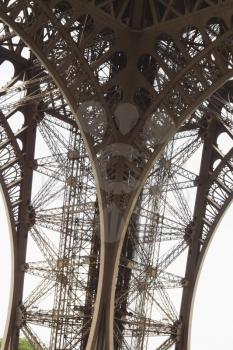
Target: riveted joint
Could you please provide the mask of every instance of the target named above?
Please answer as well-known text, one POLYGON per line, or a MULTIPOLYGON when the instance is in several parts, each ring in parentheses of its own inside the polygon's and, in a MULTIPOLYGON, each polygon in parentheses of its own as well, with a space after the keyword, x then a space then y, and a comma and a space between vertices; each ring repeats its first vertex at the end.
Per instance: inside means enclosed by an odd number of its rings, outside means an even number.
POLYGON ((23 263, 25 264, 21 264, 20 267, 20 271, 25 272, 27 272, 29 269, 29 264, 27 263, 23 263))
POLYGON ((24 160, 27 167, 32 169, 33 170, 37 170, 38 166, 38 164, 37 160, 31 159, 29 159, 25 157, 25 160, 24 160))
POLYGON ((25 324, 26 320, 26 308, 22 305, 21 305, 17 307, 16 312, 16 319, 15 324, 18 329, 23 328, 21 327, 25 324))
POLYGON ((189 285, 189 281, 185 278, 184 277, 181 281, 181 284, 183 288, 187 287, 189 285))
POLYGON ((27 211, 26 214, 26 224, 29 229, 34 225, 36 221, 36 217, 35 210, 32 205, 28 205, 27 211))
POLYGON ((179 342, 181 338, 182 330, 182 323, 179 319, 176 324, 176 341, 179 342))
POLYGON ((196 176, 195 180, 194 181, 194 186, 196 186, 200 185, 201 180, 200 177, 201 176, 196 176))
POLYGON ((156 278, 158 272, 157 268, 156 268, 152 266, 147 266, 145 270, 146 275, 150 277, 156 278))
POLYGON ((192 220, 187 226, 185 230, 185 233, 184 238, 187 243, 190 243, 191 240, 193 235, 194 226, 194 222, 192 220))

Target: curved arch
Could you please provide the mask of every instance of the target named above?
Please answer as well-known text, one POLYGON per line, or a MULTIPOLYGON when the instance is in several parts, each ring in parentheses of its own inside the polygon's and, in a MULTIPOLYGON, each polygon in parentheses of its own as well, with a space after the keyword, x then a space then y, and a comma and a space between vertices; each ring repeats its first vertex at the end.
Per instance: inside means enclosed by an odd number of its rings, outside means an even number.
POLYGON ((26 193, 30 191, 30 173, 31 171, 29 163, 32 157, 34 151, 33 142, 28 146, 28 134, 31 134, 33 139, 33 127, 35 123, 35 110, 32 105, 28 106, 18 106, 19 96, 14 96, 17 84, 23 71, 27 77, 27 70, 28 66, 20 55, 15 55, 9 50, 5 49, 2 55, 9 58, 15 67, 15 75, 9 83, 2 89, 1 93, 3 105, 5 101, 6 91, 9 92, 8 98, 12 100, 12 95, 14 101, 5 108, 3 106, 3 111, 7 110, 10 113, 0 114, 0 183, 4 191, 4 196, 11 221, 11 228, 10 232, 12 265, 11 284, 11 296, 8 311, 8 317, 4 335, 3 349, 14 349, 19 334, 17 324, 17 309, 22 300, 22 289, 24 273, 22 269, 22 265, 25 260, 25 247, 27 239, 27 235, 24 228, 27 224, 27 215, 28 205, 31 196, 26 193), (11 118, 17 111, 24 114, 24 118, 21 118, 21 123, 18 130, 13 129, 17 124, 11 127, 10 122, 11 118))
POLYGON ((1 114, 1 134, 4 139, 4 132, 5 134, 5 139, 0 146, 0 153, 5 151, 4 155, 9 153, 9 157, 5 163, 1 161, 0 176, 0 185, 3 193, 3 197, 5 200, 5 205, 9 219, 9 225, 11 248, 12 269, 11 274, 11 293, 9 301, 9 306, 7 320, 3 340, 2 348, 5 349, 9 346, 11 339, 10 331, 14 322, 15 301, 16 287, 15 289, 17 275, 16 272, 18 268, 17 264, 18 244, 17 246, 16 227, 19 213, 20 191, 20 186, 14 193, 14 188, 17 188, 17 181, 20 185, 21 179, 22 155, 17 143, 16 139, 2 113, 1 114), (15 176, 11 181, 7 173, 3 173, 8 169, 10 169, 16 165, 18 170, 12 170, 15 172, 15 176), (7 147, 11 145, 9 150, 7 147))
MULTIPOLYGON (((152 165, 157 158, 169 139, 171 138, 181 125, 202 102, 222 85, 228 79, 233 76, 233 71, 225 63, 225 48, 228 48, 232 39, 233 32, 231 28, 215 42, 209 44, 206 49, 192 59, 179 74, 177 74, 173 80, 167 84, 162 93, 154 101, 152 105, 136 130, 129 138, 127 142, 134 145, 141 141, 137 132, 151 115, 159 110, 165 110, 167 114, 174 122, 175 126, 168 130, 162 144, 156 145, 152 155, 151 150, 141 143, 143 146, 143 155, 146 165, 141 172, 137 182, 137 188, 130 194, 124 214, 124 221, 119 231, 119 235, 120 239, 115 248, 116 253, 111 280, 111 313, 114 307, 114 296, 115 290, 114 285, 116 278, 119 263, 120 255, 127 227, 138 197, 141 191, 144 182, 148 175, 152 165), (201 73, 208 69, 210 64, 214 73, 212 82, 208 75, 205 79, 200 81, 202 88, 199 92, 198 88, 191 96, 186 96, 183 89, 190 81, 193 78, 199 81, 201 73), (214 55, 215 51, 218 53, 216 61, 212 59, 211 55, 214 55), (196 78, 196 72, 199 72, 196 78)), ((13 28, 28 45, 45 66, 56 83, 61 90, 69 104, 74 114, 77 115, 77 99, 80 98, 80 91, 76 90, 80 82, 75 81, 69 82, 71 74, 76 75, 80 78, 80 66, 85 68, 86 77, 81 74, 81 81, 84 81, 83 88, 89 97, 91 95, 100 100, 107 109, 103 97, 95 83, 95 88, 93 89, 88 82, 88 78, 93 78, 92 72, 84 60, 79 51, 70 38, 66 34, 64 29, 56 19, 55 23, 56 29, 55 39, 48 48, 52 51, 54 43, 59 41, 64 44, 64 50, 66 49, 68 54, 58 58, 57 67, 46 56, 48 47, 43 47, 33 40, 33 36, 37 31, 41 29, 40 20, 42 24, 49 18, 53 24, 55 19, 42 1, 40 11, 42 7, 45 12, 40 12, 38 22, 34 25, 28 27, 22 23, 18 24, 10 16, 3 12, 0 15, 3 21, 13 28), (68 51, 67 42, 71 44, 71 51, 68 51), (71 64, 74 71, 68 70, 71 64), (78 57, 78 61, 74 62, 78 57)), ((91 158, 96 181, 100 208, 103 209, 106 203, 106 193, 100 189, 102 180, 98 165, 95 160, 95 150, 93 145, 93 141, 88 133, 84 131, 81 120, 77 120, 91 158)), ((101 267, 96 309, 98 311, 103 280, 104 266, 106 259, 106 252, 104 244, 106 236, 106 223, 102 213, 101 218, 101 234, 102 240, 101 267)), ((16 17, 22 8, 18 2, 17 4, 18 8, 12 7, 12 17, 16 17)), ((81 97, 81 100, 86 98, 85 92, 81 97)), ((114 321, 111 317, 111 325, 114 321)))
MULTIPOLYGON (((198 277, 200 273, 200 270, 204 262, 204 259, 216 228, 228 207, 233 200, 233 192, 232 188, 233 178, 233 170, 231 164, 233 156, 233 147, 221 161, 212 173, 208 182, 208 188, 204 188, 207 193, 204 212, 204 217, 197 229, 199 231, 199 239, 202 244, 202 246, 196 258, 195 262, 191 259, 187 264, 186 272, 188 280, 188 286, 184 289, 180 315, 183 326, 182 335, 176 346, 177 350, 189 349, 190 347, 189 340, 190 342, 190 324, 194 299, 194 296, 197 284, 198 277), (211 194, 211 188, 217 183, 218 188, 222 188, 224 192, 221 204, 218 203, 218 197, 215 198, 214 193, 209 203, 209 194, 211 194), (212 217, 207 220, 208 216, 205 214, 209 211, 212 212, 212 217), (229 175, 224 184, 224 177, 227 171, 229 175), (208 206, 215 208, 209 210, 208 206)), ((192 244, 190 247, 190 253, 192 250, 192 244)), ((197 236, 195 238, 197 241, 197 236)))
MULTIPOLYGON (((57 42, 63 42, 65 37, 69 44, 66 48, 68 52, 62 56, 61 61, 54 66, 54 63, 49 61, 47 47, 40 46, 39 43, 36 43, 33 38, 34 32, 29 26, 29 30, 26 30, 15 21, 11 16, 6 14, 8 10, 3 8, 1 13, 0 11, 0 19, 12 28, 22 39, 34 53, 45 67, 47 68, 49 73, 56 84, 60 89, 65 98, 68 103, 73 114, 76 118, 78 125, 91 160, 94 175, 96 184, 98 184, 101 177, 99 173, 100 172, 93 160, 95 157, 95 152, 90 135, 84 131, 86 127, 82 125, 82 120, 77 117, 77 109, 79 101, 76 100, 79 94, 76 87, 79 86, 80 80, 79 72, 80 74, 79 59, 81 62, 81 67, 84 67, 84 71, 88 76, 83 78, 88 87, 86 88, 92 92, 89 94, 90 98, 96 97, 96 81, 89 67, 81 55, 77 46, 73 41, 72 38, 69 38, 62 28, 57 19, 56 21, 57 27, 56 29, 58 34, 54 35, 53 41, 49 46, 49 52, 52 50, 53 46, 56 46, 57 42), (74 81, 71 85, 70 80, 69 65, 73 64, 76 70, 73 74, 78 80, 78 82, 74 81), (95 88, 93 89, 92 83, 95 88)), ((48 17, 53 24, 54 17, 50 13, 48 8, 44 3, 40 3, 42 15, 40 19, 38 17, 39 27, 44 23, 44 19, 48 17)), ((101 191, 99 186, 97 185, 97 188, 98 201, 100 208, 103 208, 101 191)), ((16 18, 18 13, 22 12, 25 7, 25 2, 16 6, 16 18)), ((101 249, 104 253, 104 239, 101 239, 101 249)), ((103 105, 105 104, 98 90, 97 94, 103 105)), ((101 214, 101 227, 103 227, 104 220, 101 214)), ((32 28, 36 31, 38 31, 38 23, 36 23, 36 28, 32 28)), ((100 269, 100 277, 102 274, 102 269, 100 269)), ((101 234, 103 238, 102 229, 101 234)))
POLYGON ((198 289, 198 287, 202 273, 202 269, 205 268, 205 264, 208 259, 208 252, 210 248, 211 250, 211 245, 213 244, 212 240, 214 240, 217 233, 217 235, 221 234, 217 232, 219 228, 219 225, 221 229, 222 219, 224 222, 224 215, 227 214, 228 211, 232 205, 232 201, 231 199, 226 207, 224 212, 222 214, 214 228, 212 233, 206 243, 202 253, 200 259, 198 266, 197 273, 195 277, 195 286, 193 291, 191 308, 190 309, 190 314, 189 329, 188 334, 187 349, 189 350, 191 349, 192 329, 193 320, 195 304, 196 296, 198 289))
POLYGON ((9 198, 9 202, 11 206, 10 211, 15 213, 14 217, 15 225, 18 219, 17 214, 17 210, 12 209, 18 207, 17 203, 20 198, 20 190, 17 191, 18 197, 15 192, 13 197, 10 194, 10 188, 15 188, 20 184, 22 179, 22 175, 21 170, 22 172, 23 162, 22 153, 19 147, 15 136, 12 131, 3 114, 0 112, 1 128, 1 142, 0 144, 1 176, 2 176, 1 183, 6 187, 9 198), (15 174, 13 178, 10 178, 9 182, 8 177, 7 170, 14 169, 13 171, 15 174), (10 186, 12 182, 12 187, 10 186))
POLYGON ((11 276, 10 291, 10 295, 8 301, 8 311, 2 342, 1 349, 7 349, 9 345, 11 336, 9 332, 10 328, 11 330, 11 325, 14 321, 14 317, 13 310, 14 306, 13 302, 14 300, 16 277, 15 272, 17 268, 16 264, 17 244, 16 239, 15 222, 10 201, 4 179, 0 172, 0 191, 2 195, 2 199, 4 199, 4 205, 6 210, 8 221, 8 226, 11 249, 10 254, 11 252, 11 276))
MULTIPOLYGON (((192 304, 190 305, 189 324, 192 316, 192 307, 194 300, 195 296, 195 292, 202 266, 203 266, 205 257, 209 248, 214 234, 217 228, 221 221, 223 216, 232 202, 233 202, 233 190, 226 199, 224 203, 216 216, 214 221, 207 235, 203 246, 200 254, 196 268, 196 271, 193 278, 194 285, 191 298, 192 298, 192 304)), ((214 182, 225 166, 233 157, 233 149, 231 149, 215 170, 210 180, 210 185, 214 182)), ((187 335, 188 339, 187 344, 187 349, 190 349, 189 340, 190 342, 190 328, 189 326, 189 331, 187 335)))
POLYGON ((204 245, 202 249, 201 254, 199 258, 194 277, 194 287, 192 291, 192 302, 190 306, 189 321, 189 330, 187 334, 187 349, 190 349, 190 345, 191 327, 191 322, 195 297, 196 290, 198 282, 204 262, 207 253, 212 241, 214 234, 224 215, 228 208, 231 204, 233 200, 233 192, 232 194, 229 198, 225 203, 224 208, 218 216, 218 217, 214 223, 212 228, 204 245))
MULTIPOLYGON (((37 45, 37 44, 29 34, 30 30, 28 32, 24 30, 8 16, 2 11, 0 14, 0 19, 2 20, 14 30, 30 48, 46 68, 56 84, 60 89, 69 105, 74 116, 77 116, 77 109, 78 105, 75 94, 78 95, 77 87, 79 83, 71 84, 75 86, 71 86, 70 82, 69 71, 66 73, 67 63, 70 63, 68 58, 73 56, 72 60, 77 64, 77 70, 80 71, 76 57, 80 55, 77 46, 72 43, 71 39, 67 40, 72 44, 67 49, 71 48, 71 53, 67 53, 67 55, 63 55, 63 60, 57 68, 53 63, 48 61, 47 53, 43 53, 43 49, 37 45), (68 76, 64 76, 64 74, 68 73, 68 76), (59 74, 59 70, 61 70, 61 74, 59 74)), ((83 127, 80 119, 76 118, 78 125, 91 160, 94 175, 96 183, 98 183, 100 179, 99 170, 94 163, 93 159, 95 156, 95 151, 90 139, 90 135, 84 132, 86 126, 83 127)), ((100 224, 102 228, 100 235, 102 236, 101 243, 102 261, 99 273, 98 291, 96 299, 96 306, 100 303, 104 271, 103 268, 105 260, 104 229, 103 231, 104 223, 104 219, 102 214, 100 217, 100 224)), ((97 185, 97 189, 98 203, 100 208, 103 208, 102 197, 100 187, 97 185)), ((89 76, 90 71, 85 62, 85 65, 88 69, 88 78, 86 80, 90 90, 93 92, 92 84, 89 83, 89 77, 93 83, 93 75, 89 76)), ((59 41, 55 34, 54 45, 59 41)), ((92 100, 95 95, 95 92, 89 95, 92 100)), ((80 80, 78 72, 76 72, 77 79, 80 80)), ((25 3, 22 3, 22 7, 25 8, 25 3)), ((42 18, 41 23, 39 19, 40 24, 44 22, 42 18)), ((60 34, 63 42, 63 35, 60 34)), ((46 8, 45 3, 42 7, 46 8)), ((104 210, 100 210, 101 214, 104 210)), ((44 16, 47 17, 48 13, 44 16)), ((83 60, 82 56, 80 60, 83 60)), ((93 318, 96 318, 95 314, 93 318)), ((101 95, 100 98, 102 100, 101 95)))
MULTIPOLYGON (((32 49, 45 65, 48 69, 53 78, 66 96, 66 97, 75 115, 76 113, 76 107, 77 103, 72 92, 72 87, 63 83, 59 70, 59 66, 56 70, 45 56, 41 47, 33 42, 27 32, 20 26, 9 18, 9 16, 2 13, 1 15, 2 19, 12 27, 32 49)), ((147 114, 149 116, 154 110, 154 106, 160 104, 167 105, 170 95, 177 94, 181 100, 184 97, 180 91, 174 91, 174 85, 182 85, 182 80, 187 72, 195 68, 195 65, 202 61, 205 56, 220 46, 224 46, 223 39, 227 41, 232 34, 232 30, 228 30, 219 40, 209 44, 207 48, 200 54, 189 62, 183 70, 168 85, 154 102, 147 114)), ((167 106, 166 109, 168 112, 175 120, 178 128, 180 125, 202 101, 226 81, 230 77, 232 76, 232 72, 228 70, 221 73, 215 83, 205 91, 201 91, 198 95, 200 101, 196 101, 198 96, 192 96, 191 101, 186 101, 186 104, 182 103, 183 109, 179 111, 181 119, 178 115, 174 116, 172 111, 167 106), (189 107, 187 110, 187 104, 189 107)), ((148 168, 152 162, 153 162, 159 151, 160 147, 155 150, 154 155, 148 163, 148 168)), ((92 148, 91 139, 86 142, 88 149, 92 148)), ((80 55, 76 49, 73 53, 80 58, 80 55)), ((97 164, 93 164, 95 172, 99 172, 96 168, 97 164)), ((64 34, 64 31, 58 34, 62 38, 64 34)), ((172 135, 168 132, 167 140, 172 135)), ((135 135, 132 135, 130 142, 132 142, 135 135)), ((86 68, 90 73, 90 69, 86 64, 86 68)), ((85 134, 83 139, 87 139, 87 135, 85 134)), ((92 159, 93 157, 93 148, 92 150, 92 159)), ((141 176, 142 180, 145 176, 141 176)), ((42 9, 45 9, 44 4, 42 9)), ((102 97, 100 101, 103 101, 102 97)))

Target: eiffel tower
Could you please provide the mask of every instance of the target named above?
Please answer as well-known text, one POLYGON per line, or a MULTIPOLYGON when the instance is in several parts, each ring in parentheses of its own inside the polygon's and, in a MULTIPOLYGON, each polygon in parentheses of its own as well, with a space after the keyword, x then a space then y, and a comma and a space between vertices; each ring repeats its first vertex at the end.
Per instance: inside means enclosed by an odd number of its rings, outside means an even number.
POLYGON ((0 0, 0 68, 7 80, 0 90, 0 183, 7 207, 10 229, 12 265, 12 282, 10 299, 2 350, 17 350, 20 336, 26 337, 34 350, 144 350, 188 349, 190 338, 190 324, 197 277, 210 241, 217 225, 233 198, 233 113, 233 0, 4 0, 0 0), (228 139, 224 146, 222 138, 228 139))

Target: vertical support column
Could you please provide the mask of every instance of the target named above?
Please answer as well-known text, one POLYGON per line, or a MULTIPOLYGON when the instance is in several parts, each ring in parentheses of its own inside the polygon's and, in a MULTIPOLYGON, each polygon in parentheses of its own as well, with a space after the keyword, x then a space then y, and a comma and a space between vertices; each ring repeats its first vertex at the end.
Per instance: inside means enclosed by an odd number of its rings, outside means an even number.
POLYGON ((15 272, 14 281, 14 285, 12 309, 12 313, 10 317, 10 321, 6 339, 5 350, 14 350, 18 348, 19 336, 21 321, 20 314, 21 316, 20 308, 22 304, 24 277, 24 271, 23 267, 25 263, 28 232, 30 225, 30 208, 32 184, 33 168, 33 163, 35 147, 36 131, 36 117, 38 112, 36 103, 23 107, 22 111, 25 117, 25 124, 22 132, 17 137, 22 141, 23 147, 22 152, 24 156, 23 162, 24 166, 22 172, 23 181, 21 188, 21 199, 19 215, 19 221, 16 228, 16 236, 15 240, 16 244, 15 249, 15 266, 13 267, 15 272))
MULTIPOLYGON (((90 263, 88 271, 88 280, 87 287, 88 293, 86 293, 85 308, 85 312, 88 318, 90 315, 90 310, 93 304, 96 297, 97 287, 98 283, 99 265, 100 242, 97 233, 99 230, 99 216, 98 203, 96 200, 96 206, 94 219, 93 226, 93 235, 91 244, 90 257, 90 263)), ((85 350, 87 345, 89 332, 90 328, 90 324, 86 324, 86 320, 84 317, 82 332, 83 333, 81 346, 80 349, 85 350)), ((90 322, 91 324, 91 319, 90 322)))
POLYGON ((122 249, 122 241, 125 235, 129 219, 124 219, 127 217, 128 207, 125 212, 125 213, 118 208, 114 203, 109 208, 105 208, 104 213, 104 221, 102 229, 103 230, 102 239, 102 247, 100 263, 99 283, 94 314, 90 333, 87 345, 87 349, 94 350, 114 350, 114 316, 115 310, 114 303, 120 254, 122 249), (104 237, 104 243, 103 240, 103 235, 104 237))
POLYGON ((201 163, 199 177, 199 184, 197 190, 193 221, 191 227, 189 234, 191 235, 191 242, 189 248, 186 269, 185 279, 188 285, 184 287, 180 316, 180 320, 182 325, 181 337, 176 346, 176 350, 187 350, 189 345, 190 324, 192 309, 192 305, 195 287, 197 280, 200 264, 199 260, 202 244, 202 237, 203 219, 205 216, 206 200, 206 196, 209 186, 209 179, 214 161, 215 160, 213 146, 216 145, 216 141, 220 131, 219 129, 219 125, 216 119, 209 118, 211 119, 207 119, 206 132, 204 136, 204 142, 201 163))

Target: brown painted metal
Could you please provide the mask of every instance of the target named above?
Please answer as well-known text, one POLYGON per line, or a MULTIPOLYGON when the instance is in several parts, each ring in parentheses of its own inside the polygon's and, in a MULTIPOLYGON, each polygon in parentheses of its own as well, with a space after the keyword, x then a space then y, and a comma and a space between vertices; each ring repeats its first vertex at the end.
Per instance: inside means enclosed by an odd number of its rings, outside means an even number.
POLYGON ((218 157, 216 153, 217 139, 219 135, 228 129, 220 121, 215 119, 214 115, 209 114, 206 123, 207 128, 203 148, 202 158, 199 177, 193 220, 191 224, 189 233, 191 238, 186 268, 186 273, 185 277, 188 282, 186 287, 183 292, 183 296, 180 314, 180 321, 182 324, 182 333, 180 341, 177 345, 175 349, 187 349, 189 345, 191 309, 193 301, 194 293, 198 275, 204 256, 216 227, 223 214, 233 199, 232 193, 229 187, 224 185, 223 181, 218 181, 218 177, 224 167, 227 167, 229 172, 233 172, 230 163, 233 154, 231 149, 227 155, 222 160, 215 170, 213 170, 214 163, 218 157), (225 194, 225 198, 217 204, 213 194, 210 190, 215 182, 220 189, 222 187, 225 194), (209 221, 208 225, 204 224, 207 217, 208 206, 215 206, 217 209, 214 216, 209 221))
MULTIPOLYGON (((17 76, 32 63, 35 67, 35 73, 39 69, 40 79, 48 79, 48 91, 42 91, 41 80, 32 82, 26 93, 33 95, 31 103, 24 98, 22 110, 25 116, 25 127, 19 135, 10 135, 12 146, 16 145, 16 136, 22 140, 23 148, 19 155, 21 170, 17 235, 15 251, 15 283, 11 322, 4 350, 14 350, 17 346, 16 308, 20 306, 25 313, 22 299, 23 281, 25 260, 28 228, 28 206, 31 200, 32 178, 34 163, 35 131, 45 115, 43 109, 49 94, 53 101, 61 101, 63 96, 71 111, 72 117, 67 117, 65 110, 58 111, 54 102, 50 114, 62 123, 74 126, 74 117, 82 135, 90 160, 96 183, 100 229, 100 255, 94 269, 89 269, 93 301, 88 326, 84 325, 82 348, 97 350, 119 349, 124 346, 124 323, 119 316, 117 307, 124 311, 127 319, 127 304, 130 298, 130 285, 133 280, 133 266, 131 271, 119 266, 132 248, 129 241, 137 236, 137 228, 129 239, 129 233, 133 212, 145 213, 138 200, 140 193, 146 198, 146 181, 155 162, 161 165, 155 172, 155 178, 161 191, 173 191, 182 208, 186 205, 175 182, 169 184, 170 188, 164 189, 167 177, 166 172, 173 171, 166 158, 165 146, 169 146, 173 136, 186 131, 199 130, 201 142, 205 128, 203 157, 199 179, 191 236, 188 229, 175 249, 159 262, 156 273, 150 265, 151 277, 163 276, 167 266, 189 245, 189 254, 185 279, 188 284, 184 291, 180 320, 171 317, 173 324, 157 324, 153 330, 145 324, 144 331, 166 334, 168 338, 158 349, 169 349, 175 342, 177 349, 187 349, 188 325, 193 291, 202 253, 203 242, 208 241, 219 219, 231 199, 232 191, 217 178, 222 174, 210 170, 217 153, 221 160, 218 170, 226 164, 226 160, 231 154, 221 157, 217 148, 213 146, 219 133, 227 127, 214 117, 209 121, 209 109, 219 113, 219 106, 215 92, 233 75, 232 43, 233 31, 232 22, 233 10, 232 1, 179 1, 167 4, 162 1, 96 1, 24 1, 19 2, 0 1, 0 17, 7 29, 2 37, 1 60, 8 59, 15 64, 17 76), (37 58, 27 60, 17 53, 24 44, 20 41, 16 50, 6 50, 4 42, 12 47, 10 28, 19 36, 37 58), (220 204, 214 196, 215 191, 211 186, 217 183, 228 194, 220 204), (129 290, 115 309, 115 303, 123 287, 129 290), (208 224, 210 217, 209 210, 215 218, 208 224), (211 96, 208 107, 203 102, 211 96), (41 65, 45 66, 49 76, 42 70, 41 65), (207 220, 206 227, 203 223, 203 216, 207 220)), ((37 322, 47 322, 63 338, 65 331, 60 331, 58 318, 41 313, 37 318, 37 322)), ((40 350, 44 348, 26 325, 25 332, 40 350)), ((49 243, 47 242, 42 251, 51 263, 49 243)), ((61 340, 51 340, 50 349, 61 348, 61 340)), ((69 297, 61 299, 62 291, 54 304, 69 303, 69 297)), ((154 215, 153 222, 154 227, 159 227, 159 215, 154 215)), ((56 145, 44 134, 54 153, 56 145)), ((58 274, 56 278, 57 291, 62 290, 58 274)), ((69 240, 65 230, 63 237, 65 247, 69 240)), ((99 250, 95 245, 91 247, 96 255, 99 250)), ((53 168, 45 171, 54 177, 53 168)), ((38 242, 42 245, 43 237, 38 234, 38 242)), ((63 171, 61 158, 56 160, 63 171)), ((231 87, 227 86, 222 89, 231 92, 231 87)), ((33 314, 28 310, 28 317, 33 319, 33 314)), ((155 202, 162 206, 157 196, 155 202)), ((194 182, 191 172, 189 181, 194 182)), ((37 168, 45 172, 38 163, 37 168)))

